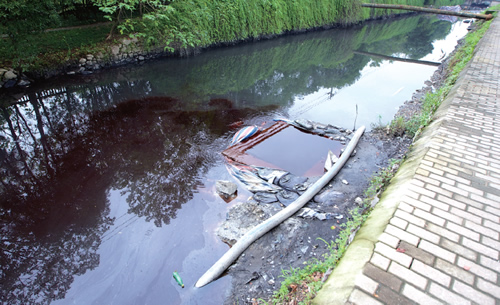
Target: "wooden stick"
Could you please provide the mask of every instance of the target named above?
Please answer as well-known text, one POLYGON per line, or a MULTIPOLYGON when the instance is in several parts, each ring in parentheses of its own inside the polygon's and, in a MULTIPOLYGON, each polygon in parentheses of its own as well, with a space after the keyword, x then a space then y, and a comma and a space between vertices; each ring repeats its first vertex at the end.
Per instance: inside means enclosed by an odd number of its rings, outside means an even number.
POLYGON ((413 6, 403 5, 384 4, 368 3, 364 3, 360 5, 363 7, 375 8, 390 9, 408 10, 422 12, 438 14, 445 15, 449 15, 462 17, 482 19, 490 20, 493 16, 490 14, 482 14, 462 12, 456 12, 438 9, 413 6))
POLYGON ((222 274, 239 256, 242 252, 256 240, 294 214, 318 193, 324 186, 328 184, 331 180, 342 168, 349 158, 365 130, 365 126, 361 126, 356 132, 343 153, 333 167, 291 204, 287 207, 262 223, 256 226, 246 233, 207 271, 202 276, 195 285, 197 287, 202 287, 214 280, 222 274))

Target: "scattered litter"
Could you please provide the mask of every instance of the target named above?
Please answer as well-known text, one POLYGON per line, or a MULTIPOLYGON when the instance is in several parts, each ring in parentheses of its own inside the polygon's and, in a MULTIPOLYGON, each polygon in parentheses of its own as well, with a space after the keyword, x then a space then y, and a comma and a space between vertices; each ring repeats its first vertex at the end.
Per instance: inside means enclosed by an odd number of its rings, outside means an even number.
POLYGON ((327 171, 331 169, 336 162, 338 161, 338 157, 331 151, 329 149, 327 157, 325 161, 324 169, 327 171))
POLYGON ((343 179, 342 182, 343 184, 348 185, 349 183, 347 180, 343 179))
POLYGON ((179 286, 182 286, 180 287, 184 288, 184 284, 183 281, 177 271, 174 271, 173 274, 174 279, 175 279, 179 286))
POLYGON ((308 218, 315 218, 321 220, 339 219, 343 219, 343 215, 336 213, 321 213, 309 208, 303 208, 298 211, 297 217, 308 218))

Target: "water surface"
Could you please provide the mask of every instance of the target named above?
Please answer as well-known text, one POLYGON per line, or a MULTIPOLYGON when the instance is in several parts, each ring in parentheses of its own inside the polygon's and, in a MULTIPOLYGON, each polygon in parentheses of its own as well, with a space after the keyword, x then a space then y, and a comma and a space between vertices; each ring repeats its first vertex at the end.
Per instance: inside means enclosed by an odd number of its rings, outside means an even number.
MULTIPOLYGON (((218 179, 235 181, 227 171, 221 154, 237 129, 230 126, 270 123, 275 118, 308 119, 349 129, 374 123, 390 121, 400 105, 429 79, 436 67, 363 55, 367 53, 437 62, 454 49, 457 40, 466 33, 467 24, 453 23, 426 16, 415 16, 404 19, 372 23, 352 28, 320 31, 206 51, 196 57, 160 60, 118 68, 86 76, 69 76, 48 81, 29 88, 19 96, 2 96, 3 101, 14 105, 1 109, 0 123, 1 197, 0 201, 1 245, 0 251, 2 304, 222 304, 231 287, 231 278, 226 276, 200 289, 194 289, 194 282, 229 248, 214 235, 216 228, 233 204, 246 201, 250 194, 240 186, 236 200, 226 203, 215 193, 214 186, 218 179), (183 290, 172 278, 172 271, 178 271, 187 286, 183 290)), ((297 161, 280 158, 290 150, 280 143, 254 152, 259 158, 276 160, 293 172, 305 173, 316 164, 299 167, 310 161, 307 156, 297 156, 297 161)), ((284 134, 286 141, 308 141, 284 134)), ((312 144, 315 149, 306 155, 319 151, 323 143, 312 144)))

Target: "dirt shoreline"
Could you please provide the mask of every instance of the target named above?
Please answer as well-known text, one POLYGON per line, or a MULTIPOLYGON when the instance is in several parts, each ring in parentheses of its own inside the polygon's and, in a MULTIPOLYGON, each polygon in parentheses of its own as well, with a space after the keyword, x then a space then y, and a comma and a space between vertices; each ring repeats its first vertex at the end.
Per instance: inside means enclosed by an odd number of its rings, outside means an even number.
MULTIPOLYGON (((357 197, 364 199, 364 192, 369 186, 372 177, 381 169, 387 167, 391 159, 402 159, 408 151, 413 141, 405 135, 395 137, 387 134, 384 130, 377 129, 364 133, 356 148, 356 156, 351 156, 339 174, 313 199, 304 206, 323 213, 333 213, 344 216, 340 219, 336 218, 323 220, 299 217, 297 213, 253 243, 228 270, 228 274, 232 277, 232 288, 224 304, 260 304, 256 301, 260 299, 269 301, 274 291, 279 289, 283 280, 282 275, 282 270, 289 270, 303 267, 306 262, 316 259, 321 259, 323 254, 329 253, 328 246, 320 238, 328 242, 335 241, 339 233, 340 225, 348 220, 348 212, 355 207, 357 197), (327 196, 328 200, 316 200, 320 195, 327 196)), ((415 92, 410 100, 406 101, 399 109, 395 116, 407 119, 420 112, 425 94, 440 88, 446 79, 448 64, 453 52, 434 73, 430 80, 425 82, 425 86, 415 92)), ((238 217, 247 221, 253 219, 260 222, 273 214, 273 209, 254 202, 251 200, 231 211, 240 210, 231 217, 238 217)))

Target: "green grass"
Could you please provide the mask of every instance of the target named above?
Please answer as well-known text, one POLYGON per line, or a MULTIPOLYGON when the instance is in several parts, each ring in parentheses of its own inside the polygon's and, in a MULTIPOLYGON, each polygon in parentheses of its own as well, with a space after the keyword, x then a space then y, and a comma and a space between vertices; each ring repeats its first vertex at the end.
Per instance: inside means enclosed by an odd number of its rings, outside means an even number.
POLYGON ((8 39, 4 39, 0 46, 0 66, 8 66, 21 67, 30 70, 46 67, 58 66, 61 62, 76 59, 83 54, 92 52, 96 50, 97 46, 105 44, 105 39, 111 28, 111 25, 104 25, 100 26, 87 28, 52 31, 28 36, 22 41, 16 47, 12 45, 8 39))

